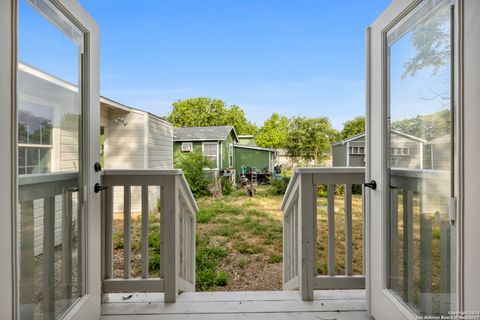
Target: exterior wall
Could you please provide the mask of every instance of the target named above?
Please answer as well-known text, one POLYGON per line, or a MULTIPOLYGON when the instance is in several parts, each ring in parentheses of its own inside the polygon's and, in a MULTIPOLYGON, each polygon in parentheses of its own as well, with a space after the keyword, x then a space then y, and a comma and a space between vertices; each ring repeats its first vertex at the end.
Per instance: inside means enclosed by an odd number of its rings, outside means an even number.
POLYGON ((234 139, 231 133, 227 138, 227 139, 221 142, 221 147, 222 149, 221 154, 221 158, 220 169, 233 168, 235 168, 235 150, 233 153, 233 162, 231 166, 229 166, 229 155, 228 153, 230 144, 234 144, 234 139))
POLYGON ((414 154, 406 155, 398 155, 392 154, 391 159, 392 162, 391 165, 394 168, 398 167, 401 168, 412 168, 410 169, 419 168, 423 168, 423 143, 419 142, 397 134, 393 134, 391 137, 391 141, 390 152, 392 152, 392 149, 398 149, 409 148, 415 150, 414 154))
POLYGON ((150 115, 148 115, 148 169, 169 169, 173 168, 173 125, 150 115))
MULTIPOLYGON (((182 143, 187 142, 192 143, 193 151, 196 152, 202 152, 202 144, 205 142, 214 143, 214 142, 218 143, 218 141, 176 141, 178 142, 174 142, 174 155, 178 153, 182 153, 181 148, 182 143)), ((220 161, 222 161, 220 158, 220 148, 224 146, 223 145, 222 143, 220 147, 219 145, 217 156, 219 157, 220 161)), ((226 151, 222 150, 223 153, 226 151)), ((228 159, 227 162, 228 164, 228 159)), ((220 166, 221 168, 221 163, 220 166)))
MULTIPOLYGON (((102 104, 102 108, 101 119, 106 129, 105 142, 105 169, 168 169, 173 168, 173 126, 167 122, 156 118, 148 113, 140 112, 133 110, 129 112, 121 109, 109 108, 102 104), (119 117, 124 118, 127 123, 126 125, 114 121, 119 117)), ((133 214, 141 212, 141 188, 137 187, 132 187, 131 192, 131 210, 133 214)), ((114 193, 114 212, 118 213, 123 212, 123 188, 115 188, 114 193)), ((160 191, 159 187, 149 187, 149 210, 156 210, 156 201, 160 195, 160 191)))
POLYGON ((256 168, 259 170, 263 170, 266 166, 269 170, 271 166, 271 156, 272 152, 266 151, 249 149, 239 148, 234 148, 235 168, 236 172, 238 173, 240 172, 240 168, 244 165, 248 167, 256 168))
POLYGON ((346 150, 347 146, 348 145, 344 144, 343 145, 339 144, 339 145, 332 146, 332 166, 335 167, 345 167, 346 165, 346 150))
MULTIPOLYGON (((348 167, 364 167, 365 165, 365 154, 359 154, 351 153, 349 149, 348 151, 349 155, 348 167)), ((365 141, 363 136, 355 140, 348 142, 348 148, 353 147, 361 147, 365 148, 365 141)))
POLYGON ((111 109, 108 124, 108 133, 105 139, 105 169, 142 169, 146 168, 145 163, 145 115, 141 113, 124 111, 119 109, 111 109), (124 118, 128 125, 121 124, 121 122, 117 123, 114 120, 120 117, 124 118))

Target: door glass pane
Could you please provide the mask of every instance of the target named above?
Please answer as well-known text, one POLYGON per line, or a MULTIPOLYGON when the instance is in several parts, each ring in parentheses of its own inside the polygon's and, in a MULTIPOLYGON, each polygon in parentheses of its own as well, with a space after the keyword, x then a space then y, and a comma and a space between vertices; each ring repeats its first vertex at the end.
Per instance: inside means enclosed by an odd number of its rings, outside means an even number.
POLYGON ((53 5, 47 0, 20 0, 18 16, 18 67, 17 80, 18 102, 17 107, 18 149, 18 231, 17 236, 19 268, 19 314, 21 319, 57 319, 83 294, 84 286, 82 247, 83 218, 81 186, 82 150, 82 129, 81 78, 81 55, 83 48, 83 34, 53 5))
POLYGON ((396 295, 418 314, 446 314, 451 308, 454 279, 451 275, 453 266, 453 228, 449 220, 448 203, 453 194, 452 181, 452 128, 450 51, 451 1, 424 0, 392 29, 387 34, 387 70, 388 126, 389 130, 387 150, 391 150, 387 162, 390 174, 390 185, 388 219, 389 223, 388 286, 396 295))

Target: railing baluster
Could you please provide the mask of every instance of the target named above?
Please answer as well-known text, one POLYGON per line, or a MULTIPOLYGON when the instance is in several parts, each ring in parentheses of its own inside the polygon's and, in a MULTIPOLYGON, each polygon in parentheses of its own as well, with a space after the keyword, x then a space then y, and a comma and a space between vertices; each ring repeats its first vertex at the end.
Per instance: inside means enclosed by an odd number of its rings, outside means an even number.
POLYGON ((148 186, 141 186, 141 201, 142 217, 141 215, 142 223, 141 239, 142 257, 142 278, 147 278, 148 276, 148 222, 149 214, 148 210, 149 206, 149 201, 148 186))
POLYGON ((391 211, 390 209, 391 214, 390 243, 390 254, 391 258, 390 267, 391 269, 390 274, 390 283, 392 290, 398 290, 398 248, 397 250, 398 243, 398 189, 391 189, 391 211))
POLYGON ((442 220, 440 224, 440 309, 442 313, 446 313, 451 310, 450 293, 451 295, 451 282, 450 284, 451 272, 450 262, 451 256, 451 238, 450 221, 446 220, 442 220))
POLYGON ((55 229, 55 196, 51 196, 44 199, 43 226, 43 301, 43 307, 44 319, 51 319, 55 318, 55 289, 54 266, 55 262, 54 241, 55 237, 54 233, 55 229))
POLYGON ((335 266, 335 207, 334 203, 335 189, 335 184, 329 184, 327 189, 328 195, 328 275, 336 275, 335 266))
POLYGON ((432 313, 432 266, 433 268, 432 259, 432 222, 431 218, 427 217, 423 212, 420 212, 420 292, 421 310, 426 313, 432 313))
POLYGON ((63 215, 62 220, 62 258, 63 280, 63 287, 62 292, 63 306, 64 310, 71 304, 72 294, 72 225, 72 193, 67 190, 62 197, 62 211, 63 215))
POLYGON ((345 223, 345 275, 352 275, 353 272, 352 263, 353 250, 352 245, 352 189, 352 185, 346 184, 344 187, 344 201, 345 223))
POLYGON ((34 201, 25 201, 20 204, 20 255, 20 262, 19 260, 20 272, 19 282, 20 302, 19 311, 20 319, 34 319, 34 303, 35 303, 33 286, 35 273, 34 264, 34 201))
POLYGON ((131 222, 131 186, 125 186, 124 189, 124 242, 123 247, 124 269, 124 278, 126 279, 130 278, 131 270, 131 260, 130 256, 131 254, 131 241, 130 232, 131 226, 130 228, 131 222))
POLYGON ((113 205, 114 195, 114 187, 112 186, 105 190, 105 226, 105 241, 104 256, 105 254, 104 277, 106 279, 111 279, 113 276, 113 213, 114 209, 113 205))
POLYGON ((404 259, 403 257, 404 273, 403 275, 404 279, 404 298, 407 303, 413 303, 413 258, 413 191, 403 190, 403 233, 404 259))

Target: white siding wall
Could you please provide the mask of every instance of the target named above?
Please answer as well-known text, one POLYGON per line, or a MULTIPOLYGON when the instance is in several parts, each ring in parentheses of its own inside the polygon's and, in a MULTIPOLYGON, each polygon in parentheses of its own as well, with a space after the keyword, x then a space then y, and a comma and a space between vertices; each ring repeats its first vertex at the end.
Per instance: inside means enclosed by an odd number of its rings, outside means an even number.
MULTIPOLYGON (((105 123, 103 126, 107 129, 107 133, 105 137, 105 169, 171 169, 173 166, 173 125, 146 113, 133 110, 130 112, 118 109, 108 109, 102 106, 101 121, 105 123), (126 127, 121 123, 114 122, 119 117, 124 118, 127 123, 126 127)), ((132 203, 131 212, 136 213, 141 212, 141 189, 137 187, 133 187, 131 191, 132 203)), ((114 193, 114 211, 118 213, 123 212, 123 188, 115 188, 114 193)), ((150 210, 155 210, 156 206, 156 200, 159 198, 160 192, 159 188, 149 187, 149 206, 150 210)))
POLYGON ((169 169, 173 168, 173 125, 150 115, 148 117, 148 169, 169 169))
POLYGON ((145 135, 145 121, 144 114, 139 112, 129 112, 117 109, 111 109, 108 124, 108 135, 105 140, 106 149, 105 160, 105 168, 110 169, 145 169, 145 164, 144 139, 145 135), (118 118, 123 118, 127 122, 127 126, 120 122, 114 122, 118 118))

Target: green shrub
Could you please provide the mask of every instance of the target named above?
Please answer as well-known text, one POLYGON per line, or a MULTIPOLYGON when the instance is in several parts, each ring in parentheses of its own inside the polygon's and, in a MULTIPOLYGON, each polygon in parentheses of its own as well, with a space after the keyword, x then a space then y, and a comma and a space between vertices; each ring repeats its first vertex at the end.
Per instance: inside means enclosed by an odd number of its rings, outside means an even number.
POLYGON ((208 186, 210 182, 205 173, 203 168, 213 168, 212 162, 207 159, 202 153, 197 151, 187 153, 177 152, 174 158, 174 167, 177 168, 182 169, 186 179, 194 196, 198 197, 209 195, 208 186))
POLYGON ((217 272, 215 279, 215 284, 218 286, 225 286, 228 284, 229 280, 229 276, 228 272, 222 270, 222 271, 217 272))
POLYGON ((270 194, 275 195, 284 195, 290 181, 290 177, 285 176, 278 179, 270 179, 270 186, 268 190, 270 194))
POLYGON ((148 259, 149 268, 149 272, 153 272, 161 270, 160 269, 160 254, 156 253, 155 254, 149 255, 149 261, 148 259))
POLYGON ((117 231, 115 231, 113 235, 113 245, 114 249, 123 249, 123 232, 117 231))
POLYGON ((232 193, 233 189, 233 184, 229 177, 221 177, 221 184, 222 194, 225 195, 229 195, 232 193))

